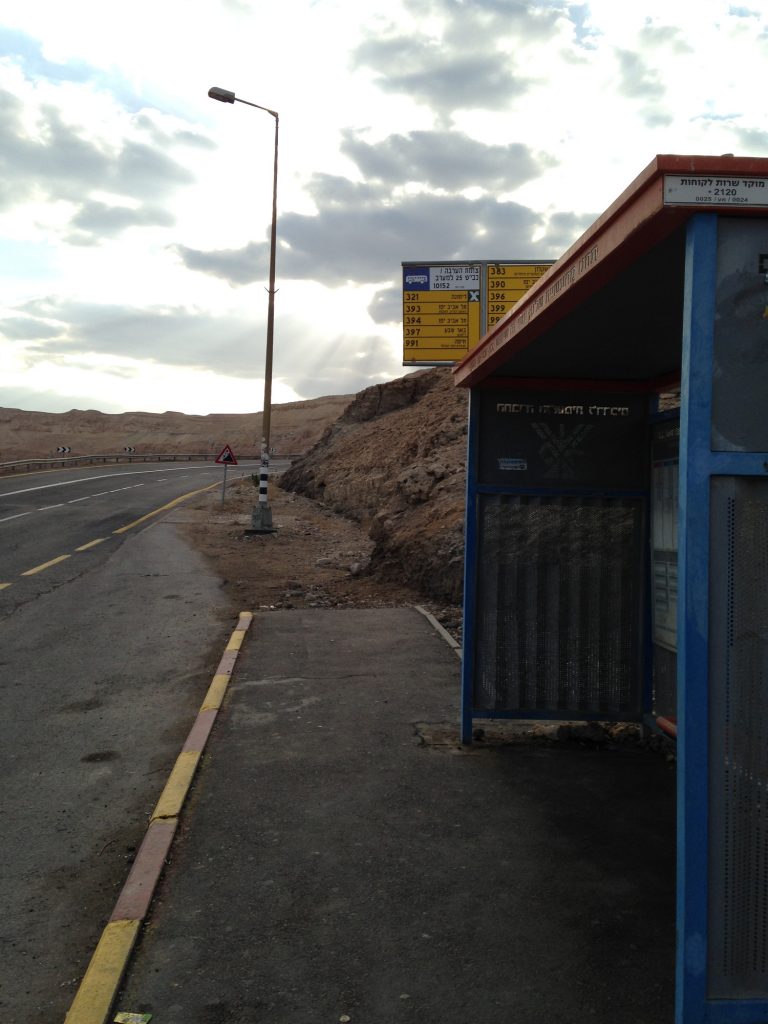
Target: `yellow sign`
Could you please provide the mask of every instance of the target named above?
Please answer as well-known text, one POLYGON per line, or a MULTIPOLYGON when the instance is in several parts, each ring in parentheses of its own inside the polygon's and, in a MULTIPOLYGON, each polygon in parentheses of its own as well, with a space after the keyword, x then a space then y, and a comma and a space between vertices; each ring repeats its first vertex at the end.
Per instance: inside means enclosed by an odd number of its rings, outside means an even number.
POLYGON ((551 262, 525 263, 478 261, 470 264, 456 261, 447 263, 403 263, 403 364, 430 365, 459 362, 479 343, 481 339, 549 268, 551 262))
POLYGON ((486 293, 487 299, 486 332, 499 321, 549 268, 552 263, 540 264, 488 264, 486 268, 486 293))
POLYGON ((457 290, 404 290, 403 295, 403 315, 404 363, 429 363, 456 362, 478 343, 480 336, 480 288, 457 290))

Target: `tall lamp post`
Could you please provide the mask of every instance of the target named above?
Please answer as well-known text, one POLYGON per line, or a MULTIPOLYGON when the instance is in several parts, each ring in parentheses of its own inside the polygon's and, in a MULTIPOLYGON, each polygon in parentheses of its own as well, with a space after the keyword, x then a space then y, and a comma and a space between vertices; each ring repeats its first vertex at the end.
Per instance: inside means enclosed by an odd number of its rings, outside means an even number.
POLYGON ((269 273, 267 330, 264 387, 264 399, 262 421, 261 463, 258 504, 253 508, 250 533, 273 532, 272 516, 268 501, 269 462, 271 426, 271 403, 274 321, 276 242, 277 193, 279 116, 277 112, 263 106, 241 99, 233 92, 217 87, 211 87, 208 92, 208 96, 219 101, 233 104, 237 102, 265 111, 274 117, 275 125, 274 148, 274 165, 269 273))

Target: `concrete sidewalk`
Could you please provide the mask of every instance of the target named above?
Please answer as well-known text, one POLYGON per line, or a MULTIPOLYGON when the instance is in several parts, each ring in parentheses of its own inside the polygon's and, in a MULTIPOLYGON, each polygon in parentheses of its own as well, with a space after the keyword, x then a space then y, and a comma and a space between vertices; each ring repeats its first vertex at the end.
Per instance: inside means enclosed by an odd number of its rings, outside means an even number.
POLYGON ((415 1020, 423 1024, 571 1024, 584 1020, 618 1024, 660 1024, 672 1020, 674 939, 674 774, 657 754, 633 748, 614 750, 526 743, 471 749, 422 741, 455 730, 459 687, 459 660, 426 618, 413 609, 301 610, 259 613, 252 624, 186 807, 169 863, 114 1011, 152 1012, 152 1024, 383 1024, 415 1020))

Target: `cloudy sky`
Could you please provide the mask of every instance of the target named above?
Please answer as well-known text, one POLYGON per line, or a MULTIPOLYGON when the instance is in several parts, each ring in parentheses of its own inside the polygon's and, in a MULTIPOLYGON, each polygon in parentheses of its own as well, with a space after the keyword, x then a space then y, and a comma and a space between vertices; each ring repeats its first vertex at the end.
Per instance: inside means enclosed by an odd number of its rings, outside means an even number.
POLYGON ((0 406, 57 412, 75 408, 201 413, 258 410, 262 405, 274 119, 263 111, 208 99, 208 87, 217 85, 280 113, 277 286, 273 401, 351 392, 402 375, 401 261, 556 259, 658 153, 768 155, 768 127, 762 85, 768 60, 768 4, 763 0, 734 5, 718 0, 586 0, 387 0, 131 0, 25 0, 0 10, 0 406))

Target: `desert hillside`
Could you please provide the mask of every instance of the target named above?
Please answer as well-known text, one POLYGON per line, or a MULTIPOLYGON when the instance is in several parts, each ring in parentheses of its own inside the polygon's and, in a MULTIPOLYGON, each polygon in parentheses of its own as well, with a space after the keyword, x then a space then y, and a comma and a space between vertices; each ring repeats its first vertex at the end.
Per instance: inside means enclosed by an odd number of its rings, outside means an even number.
MULTIPOLYGON (((371 387, 353 396, 332 396, 273 407, 272 442, 278 454, 293 455, 293 466, 278 480, 285 491, 299 493, 360 524, 374 544, 368 569, 379 579, 405 584, 437 602, 459 603, 462 585, 467 394, 454 386, 449 370, 436 368, 416 372, 387 383, 371 387)), ((237 454, 256 454, 261 425, 261 414, 189 416, 174 412, 109 415, 90 410, 51 414, 0 409, 0 463, 54 455, 59 444, 71 447, 72 455, 121 453, 125 447, 135 447, 138 453, 192 453, 217 452, 228 443, 237 454)))
MULTIPOLYGON (((228 443, 236 453, 257 454, 261 435, 261 414, 215 414, 196 416, 173 412, 158 414, 138 412, 107 414, 92 410, 74 410, 64 413, 46 413, 4 408, 0 410, 0 464, 30 458, 54 457, 58 446, 70 447, 73 454, 119 454, 127 447, 134 447, 138 453, 217 453, 228 443)), ((319 438, 327 426, 341 414, 354 396, 341 395, 273 406, 271 433, 271 444, 279 454, 302 454, 319 438)))
POLYGON ((436 368, 367 389, 359 393, 303 459, 296 460, 280 481, 282 488, 302 493, 362 523, 375 544, 369 567, 381 578, 402 581, 438 601, 459 602, 463 575, 465 462, 466 454, 467 392, 454 386, 449 370, 436 368))

